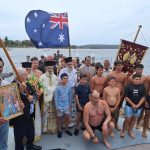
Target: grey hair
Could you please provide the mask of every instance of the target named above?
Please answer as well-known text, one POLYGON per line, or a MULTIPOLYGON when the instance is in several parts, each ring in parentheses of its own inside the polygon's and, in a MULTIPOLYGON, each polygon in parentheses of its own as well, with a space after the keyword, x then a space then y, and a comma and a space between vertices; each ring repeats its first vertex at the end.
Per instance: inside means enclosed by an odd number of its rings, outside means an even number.
POLYGON ((77 60, 77 58, 76 57, 72 57, 72 60, 77 60))
MULTIPOLYGON (((26 71, 26 69, 21 67, 20 67, 16 68, 16 69, 19 75, 20 76, 24 75, 26 71)), ((15 79, 17 77, 15 73, 15 79)))

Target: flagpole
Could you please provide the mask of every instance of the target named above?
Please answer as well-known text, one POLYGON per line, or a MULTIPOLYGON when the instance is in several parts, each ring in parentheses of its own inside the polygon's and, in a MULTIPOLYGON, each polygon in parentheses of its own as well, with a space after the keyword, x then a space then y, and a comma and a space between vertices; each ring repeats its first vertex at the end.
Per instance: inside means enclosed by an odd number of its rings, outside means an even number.
POLYGON ((71 57, 71 48, 69 46, 69 57, 71 57))
MULTIPOLYGON (((71 50, 70 41, 69 30, 68 28, 68 35, 69 39, 68 37, 69 47, 69 57, 71 57, 71 50)), ((69 28, 69 26, 67 27, 69 28)))
MULTIPOLYGON (((68 37, 69 49, 69 57, 71 57, 71 49, 70 42, 69 29, 69 22, 68 25, 68 35, 69 39, 68 37)), ((68 13, 66 12, 67 13, 67 17, 68 17, 68 13)))
POLYGON ((136 35, 133 42, 134 44, 136 42, 137 38, 141 28, 142 28, 142 25, 139 25, 138 28, 136 35))
MULTIPOLYGON (((138 30, 134 39, 133 43, 135 43, 137 39, 138 35, 139 34, 140 30, 142 28, 142 25, 140 25, 138 26, 138 30)), ((118 54, 119 54, 119 49, 120 49, 122 42, 121 42, 121 44, 119 45, 118 53, 117 53, 117 57, 118 57, 118 54)), ((122 41, 122 40, 121 40, 122 41)), ((117 58, 116 59, 117 59, 117 58)))

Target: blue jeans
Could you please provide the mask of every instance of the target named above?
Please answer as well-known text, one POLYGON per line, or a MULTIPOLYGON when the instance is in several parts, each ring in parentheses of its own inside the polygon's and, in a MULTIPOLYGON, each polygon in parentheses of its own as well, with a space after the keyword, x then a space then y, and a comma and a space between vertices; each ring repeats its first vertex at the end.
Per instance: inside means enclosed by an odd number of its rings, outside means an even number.
POLYGON ((7 141, 8 143, 8 136, 9 126, 9 122, 4 122, 6 123, 0 124, 0 150, 7 150, 8 148, 7 141))

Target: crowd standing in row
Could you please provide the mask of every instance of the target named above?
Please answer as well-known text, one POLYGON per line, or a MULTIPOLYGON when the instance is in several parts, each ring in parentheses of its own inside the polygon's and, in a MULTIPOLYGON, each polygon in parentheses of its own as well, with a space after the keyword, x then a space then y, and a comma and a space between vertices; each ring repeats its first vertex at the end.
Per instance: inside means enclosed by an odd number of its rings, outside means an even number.
MULTIPOLYGON (((130 78, 126 73, 122 72, 123 63, 119 60, 114 61, 114 70, 111 69, 109 60, 104 61, 103 65, 99 62, 98 62, 91 66, 91 57, 87 55, 81 65, 76 58, 68 57, 62 57, 59 62, 51 57, 46 58, 42 56, 40 62, 37 57, 32 57, 30 62, 23 62, 22 67, 16 68, 21 78, 22 84, 16 77, 13 82, 17 83, 20 90, 21 101, 20 106, 23 110, 24 114, 8 121, 1 117, 0 118, 0 149, 7 150, 8 129, 10 124, 14 129, 15 150, 24 150, 24 137, 26 137, 26 150, 39 150, 43 147, 33 144, 34 140, 39 140, 42 134, 57 133, 57 138, 63 138, 63 128, 65 134, 72 137, 72 133, 68 128, 75 126, 74 136, 77 136, 80 132, 80 121, 83 132, 83 136, 85 140, 92 140, 94 144, 100 142, 94 131, 96 129, 102 132, 102 139, 107 148, 110 150, 111 146, 107 139, 110 136, 115 136, 114 129, 115 127, 120 133, 120 137, 124 138, 126 130, 131 138, 136 138, 133 130, 134 124, 139 129, 143 120, 143 129, 142 136, 147 138, 147 131, 149 127, 150 109, 150 76, 143 76, 143 70, 144 66, 141 64, 136 64, 134 73, 130 78), (122 129, 118 126, 119 112, 124 100, 126 103, 125 110, 125 118, 122 129), (26 94, 26 89, 29 93, 29 95, 26 94)), ((3 73, 4 62, 0 58, 0 86, 7 85, 5 78, 12 75, 12 73, 3 73)))

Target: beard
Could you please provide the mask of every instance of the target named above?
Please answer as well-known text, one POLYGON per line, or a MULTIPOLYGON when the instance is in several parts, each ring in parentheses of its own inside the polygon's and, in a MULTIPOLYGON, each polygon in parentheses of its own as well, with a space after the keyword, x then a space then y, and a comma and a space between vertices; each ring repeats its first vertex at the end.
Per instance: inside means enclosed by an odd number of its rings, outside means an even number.
POLYGON ((48 72, 47 70, 46 74, 49 76, 51 76, 52 75, 53 71, 48 72))

